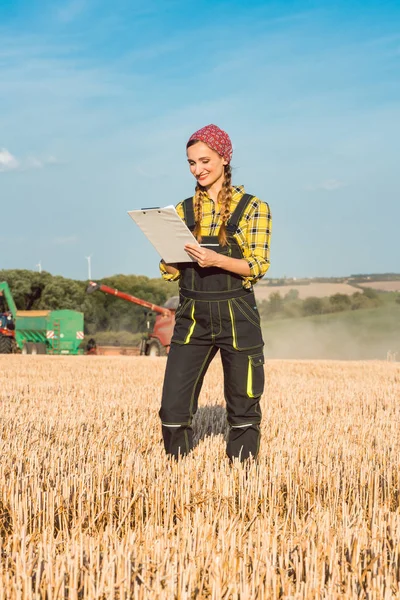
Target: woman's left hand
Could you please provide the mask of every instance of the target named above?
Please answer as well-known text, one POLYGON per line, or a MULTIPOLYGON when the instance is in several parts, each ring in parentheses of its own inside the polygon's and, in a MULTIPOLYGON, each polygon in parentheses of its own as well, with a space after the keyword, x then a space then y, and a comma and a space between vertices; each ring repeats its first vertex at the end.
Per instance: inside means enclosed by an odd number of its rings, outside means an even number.
POLYGON ((186 252, 196 261, 198 262, 199 266, 203 267, 207 267, 218 266, 219 254, 212 250, 193 244, 186 244, 185 247, 186 252))

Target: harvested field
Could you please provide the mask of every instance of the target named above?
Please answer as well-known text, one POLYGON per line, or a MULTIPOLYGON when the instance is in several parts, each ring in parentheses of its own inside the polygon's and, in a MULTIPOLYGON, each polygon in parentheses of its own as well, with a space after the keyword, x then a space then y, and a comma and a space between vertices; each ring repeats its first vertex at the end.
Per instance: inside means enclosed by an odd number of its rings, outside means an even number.
POLYGON ((313 283, 306 285, 297 285, 273 286, 259 282, 254 288, 256 297, 259 300, 268 299, 272 293, 278 293, 283 297, 291 290, 298 290, 300 300, 309 297, 325 297, 340 293, 341 294, 351 295, 360 290, 348 284, 342 283, 313 283))
POLYGON ((137 357, 57 357, 16 355, 0 357, 3 378, 0 396, 2 402, 0 484, 0 598, 149 599, 272 599, 351 598, 386 599, 400 597, 400 364, 385 362, 272 361, 266 363, 267 385, 263 401, 263 439, 258 464, 231 467, 225 457, 223 391, 219 358, 215 360, 205 381, 195 425, 199 443, 191 455, 178 463, 166 459, 162 450, 157 413, 165 359, 137 357))
POLYGON ((392 291, 400 292, 400 280, 395 280, 393 281, 377 281, 365 283, 361 283, 360 286, 367 288, 371 288, 376 290, 387 291, 389 292, 392 291))

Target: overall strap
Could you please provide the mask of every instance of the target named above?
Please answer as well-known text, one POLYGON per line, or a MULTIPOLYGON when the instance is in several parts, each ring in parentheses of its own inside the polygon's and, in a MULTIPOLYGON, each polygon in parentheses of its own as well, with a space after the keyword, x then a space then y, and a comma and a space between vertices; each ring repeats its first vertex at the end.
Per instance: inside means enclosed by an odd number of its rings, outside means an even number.
POLYGON ((238 229, 239 223, 249 203, 255 196, 248 194, 244 194, 240 200, 237 206, 234 211, 230 217, 228 222, 226 226, 227 231, 229 235, 234 235, 237 229, 238 229))
POLYGON ((193 231, 195 228, 195 219, 193 203, 193 197, 188 197, 190 198, 185 199, 182 204, 183 206, 184 216, 185 222, 190 231, 193 231))

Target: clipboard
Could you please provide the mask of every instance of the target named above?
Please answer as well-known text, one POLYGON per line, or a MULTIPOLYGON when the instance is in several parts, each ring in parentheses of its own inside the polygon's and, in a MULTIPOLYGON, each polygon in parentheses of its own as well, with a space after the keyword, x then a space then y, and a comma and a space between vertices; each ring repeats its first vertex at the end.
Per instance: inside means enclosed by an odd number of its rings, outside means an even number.
POLYGON ((167 263, 196 262, 185 252, 184 247, 187 243, 199 245, 196 239, 178 214, 174 206, 170 205, 163 208, 157 207, 128 211, 129 215, 132 219, 140 228, 157 251, 162 259, 167 263))

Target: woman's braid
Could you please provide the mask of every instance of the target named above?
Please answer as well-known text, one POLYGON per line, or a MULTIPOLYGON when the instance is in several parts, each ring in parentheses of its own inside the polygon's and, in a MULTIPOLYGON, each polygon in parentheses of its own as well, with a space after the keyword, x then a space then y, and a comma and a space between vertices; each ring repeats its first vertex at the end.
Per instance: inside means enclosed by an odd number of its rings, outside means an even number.
POLYGON ((201 234, 201 222, 202 216, 203 200, 207 193, 205 189, 201 185, 197 184, 195 192, 194 205, 195 227, 193 234, 200 244, 202 239, 201 234))
POLYGON ((222 223, 219 230, 218 239, 220 245, 224 246, 228 244, 226 224, 230 216, 230 209, 232 197, 232 189, 231 184, 232 170, 230 164, 226 164, 224 168, 225 172, 225 178, 221 189, 218 196, 218 200, 220 207, 220 214, 222 223))
MULTIPOLYGON (((226 225, 230 215, 230 208, 232 196, 231 180, 232 172, 230 164, 224 166, 225 178, 221 189, 218 195, 218 201, 220 209, 221 224, 218 235, 218 240, 220 245, 224 246, 228 244, 226 225)), ((193 234, 200 244, 201 242, 201 224, 203 204, 203 200, 207 195, 206 190, 198 183, 195 190, 194 205, 195 227, 193 234)))

